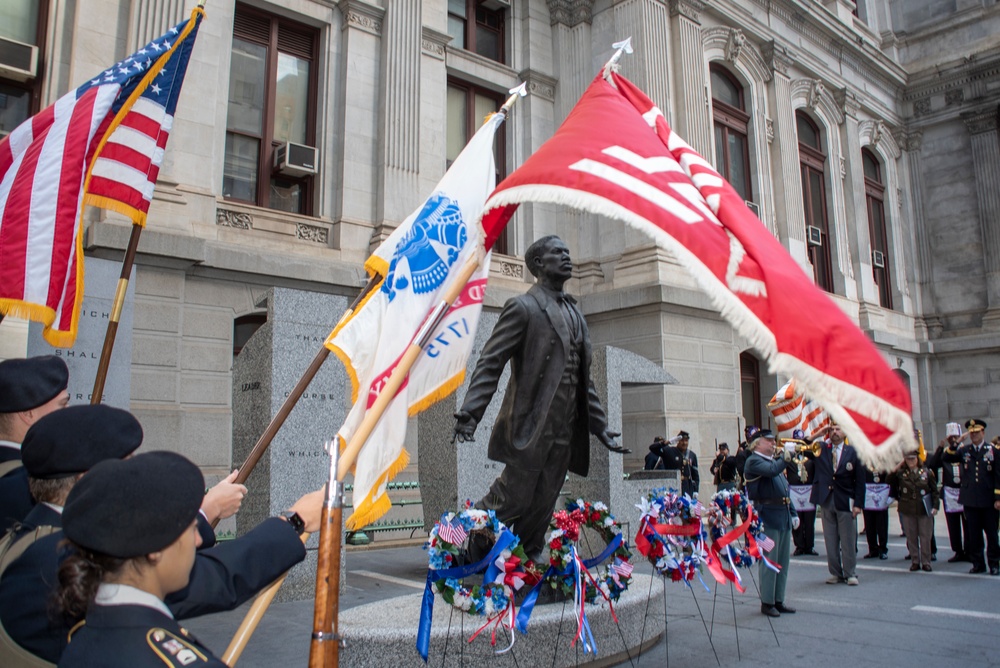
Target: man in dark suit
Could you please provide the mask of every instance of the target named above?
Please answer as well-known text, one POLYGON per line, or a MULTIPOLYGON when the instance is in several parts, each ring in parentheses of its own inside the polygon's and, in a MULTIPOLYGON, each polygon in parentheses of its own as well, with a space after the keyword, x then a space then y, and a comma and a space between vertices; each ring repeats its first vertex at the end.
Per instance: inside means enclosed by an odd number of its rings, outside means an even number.
POLYGON ((565 283, 571 276, 572 264, 567 246, 556 236, 546 236, 530 245, 525 255, 526 265, 537 281, 525 294, 507 301, 474 371, 462 408, 456 414, 455 438, 462 442, 472 440, 477 426, 495 392, 507 362, 511 365, 509 384, 488 444, 488 458, 505 464, 505 468, 476 507, 496 510, 496 516, 519 535, 529 557, 541 560, 545 532, 568 470, 585 477, 589 471, 590 433, 612 452, 627 453, 614 439, 620 434, 608 430, 606 417, 590 377, 591 349, 586 322, 574 299, 562 291, 565 283))
POLYGON ((747 494, 763 523, 766 535, 774 542, 774 547, 766 556, 781 569, 776 573, 761 560, 760 565, 760 583, 761 613, 770 617, 779 617, 782 613, 791 614, 796 611, 784 603, 790 557, 791 535, 793 529, 799 527, 799 520, 790 502, 789 486, 784 473, 786 467, 784 459, 776 451, 775 435, 768 430, 754 432, 748 445, 753 451, 746 461, 744 475, 747 494))
POLYGON ((831 576, 825 581, 829 584, 845 583, 854 586, 859 584, 856 569, 858 532, 856 518, 863 510, 866 490, 864 468, 852 446, 846 444, 843 429, 835 423, 827 428, 827 440, 823 441, 819 455, 815 461, 815 473, 811 501, 820 508, 829 569, 831 576))
POLYGON ((988 562, 990 575, 1000 575, 1000 545, 998 541, 998 520, 1000 516, 1000 447, 986 442, 985 431, 987 424, 981 420, 971 419, 964 424, 972 444, 958 446, 952 445, 945 449, 942 460, 946 463, 959 463, 961 483, 959 502, 963 505, 968 531, 966 538, 966 552, 973 565, 969 573, 984 573, 988 562), (984 559, 984 542, 986 549, 986 558, 984 559))
POLYGON ((40 356, 26 359, 11 359, 0 362, 0 534, 17 522, 22 521, 36 503, 29 490, 27 474, 21 465, 21 444, 29 428, 42 417, 68 405, 68 369, 64 361, 57 356, 40 356))

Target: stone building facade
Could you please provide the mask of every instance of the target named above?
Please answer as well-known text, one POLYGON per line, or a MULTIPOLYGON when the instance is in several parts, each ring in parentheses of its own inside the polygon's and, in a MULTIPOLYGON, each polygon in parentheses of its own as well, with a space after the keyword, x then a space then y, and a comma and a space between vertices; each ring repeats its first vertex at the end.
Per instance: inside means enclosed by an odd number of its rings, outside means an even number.
MULTIPOLYGON (((210 470, 231 466, 233 356, 262 318, 257 300, 271 285, 354 297, 365 280, 362 265, 369 252, 425 198, 482 117, 523 80, 531 94, 517 105, 497 145, 501 178, 548 139, 622 38, 630 35, 635 52, 621 60, 621 71, 646 91, 681 135, 728 177, 799 264, 871 338, 912 389, 915 420, 936 440, 946 421, 978 417, 1000 424, 1000 145, 996 121, 1000 90, 1000 7, 992 0, 250 0, 209 0, 138 255, 133 332, 131 407, 145 425, 149 447, 178 449, 210 470), (315 175, 274 163, 273 151, 287 142, 316 148, 315 175)), ((680 384, 625 390, 625 442, 637 452, 625 467, 634 467, 654 435, 685 429, 695 435, 692 447, 707 459, 716 440, 734 441, 746 421, 767 421, 764 404, 781 382, 722 319, 669 255, 619 223, 554 207, 522 206, 495 257, 488 306, 497 310, 508 296, 526 289, 528 277, 519 256, 533 239, 552 232, 565 238, 578 265, 568 289, 581 297, 595 344, 618 345, 664 366, 680 384)), ((36 75, 17 81, 0 73, 5 133, 20 109, 35 111, 188 15, 191 0, 25 0, 13 3, 10 38, 40 47, 36 75)), ((89 255, 116 258, 127 245, 128 226, 112 214, 90 211, 84 244, 89 255)))

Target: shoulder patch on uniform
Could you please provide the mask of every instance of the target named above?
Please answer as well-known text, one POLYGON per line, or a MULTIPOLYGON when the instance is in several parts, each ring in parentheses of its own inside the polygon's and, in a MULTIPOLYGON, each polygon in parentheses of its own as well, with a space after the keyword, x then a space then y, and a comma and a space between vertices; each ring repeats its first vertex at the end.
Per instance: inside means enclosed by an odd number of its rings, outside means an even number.
POLYGON ((147 641, 152 650, 163 660, 166 665, 174 667, 181 667, 208 661, 206 655, 189 642, 169 631, 162 628, 152 628, 147 633, 147 641))

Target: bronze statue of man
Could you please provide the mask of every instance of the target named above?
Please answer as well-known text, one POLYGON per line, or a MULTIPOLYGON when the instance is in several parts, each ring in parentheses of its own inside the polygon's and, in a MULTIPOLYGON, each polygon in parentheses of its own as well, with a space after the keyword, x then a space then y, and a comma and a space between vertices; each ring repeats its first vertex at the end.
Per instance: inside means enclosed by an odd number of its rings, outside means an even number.
POLYGON ((488 458, 506 464, 503 471, 475 507, 495 510, 498 518, 510 527, 520 538, 528 556, 537 561, 543 556, 544 536, 568 470, 585 477, 589 468, 589 434, 594 434, 607 449, 620 453, 629 453, 614 440, 619 434, 608 430, 606 416, 590 378, 591 349, 586 322, 574 299, 563 291, 564 283, 571 277, 572 263, 567 245, 555 235, 536 240, 525 253, 525 263, 537 281, 526 293, 508 300, 474 370, 462 408, 456 414, 455 437, 461 442, 473 440, 474 432, 494 394, 505 366, 511 361, 510 381, 488 445, 488 458))

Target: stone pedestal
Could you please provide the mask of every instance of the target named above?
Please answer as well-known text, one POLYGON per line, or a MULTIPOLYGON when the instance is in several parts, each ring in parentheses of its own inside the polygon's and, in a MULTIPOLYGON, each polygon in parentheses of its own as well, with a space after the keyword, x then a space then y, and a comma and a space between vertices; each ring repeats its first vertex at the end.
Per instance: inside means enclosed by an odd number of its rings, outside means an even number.
MULTIPOLYGON (((267 307, 267 322, 255 332, 234 362, 232 410, 233 420, 233 465, 241 465, 270 421, 321 348, 334 325, 349 305, 345 297, 279 288, 270 289, 258 305, 267 307)), ((350 383, 342 364, 331 355, 321 368, 258 463, 247 482, 249 493, 236 517, 236 534, 243 535, 264 519, 286 509, 305 493, 321 488, 327 480, 329 462, 323 448, 324 441, 332 438, 345 419, 350 400, 350 383)), ((307 543, 309 552, 305 563, 294 568, 278 594, 278 600, 296 600, 312 597, 315 578, 317 536, 307 543)))
MULTIPOLYGON (((42 338, 43 325, 33 321, 28 325, 27 356, 56 355, 65 361, 69 369, 69 383, 70 405, 91 404, 91 397, 122 267, 121 262, 91 257, 85 257, 84 297, 78 324, 78 334, 74 345, 69 348, 54 348, 42 338)), ((118 327, 102 396, 102 403, 126 410, 130 409, 130 392, 135 271, 133 266, 118 327)))

